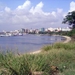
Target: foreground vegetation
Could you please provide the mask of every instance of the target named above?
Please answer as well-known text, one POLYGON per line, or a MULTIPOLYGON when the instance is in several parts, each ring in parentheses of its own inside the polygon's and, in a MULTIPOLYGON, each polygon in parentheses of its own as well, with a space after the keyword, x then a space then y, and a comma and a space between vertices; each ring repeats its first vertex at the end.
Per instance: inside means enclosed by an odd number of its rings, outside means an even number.
POLYGON ((6 54, 0 53, 0 75, 32 75, 32 73, 38 71, 36 72, 40 71, 38 72, 43 72, 43 74, 41 75, 52 75, 51 72, 51 66, 57 66, 59 70, 59 75, 75 75, 75 43, 69 43, 65 44, 61 43, 56 43, 56 44, 48 46, 46 46, 42 48, 42 52, 38 54, 28 54, 15 56, 14 54, 10 53, 7 52, 6 54))

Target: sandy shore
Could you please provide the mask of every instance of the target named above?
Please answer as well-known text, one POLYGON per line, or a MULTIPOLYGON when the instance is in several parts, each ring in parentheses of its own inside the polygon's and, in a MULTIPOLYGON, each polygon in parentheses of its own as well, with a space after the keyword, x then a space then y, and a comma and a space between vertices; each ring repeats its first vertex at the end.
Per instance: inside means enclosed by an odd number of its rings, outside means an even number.
POLYGON ((41 52, 41 50, 36 50, 38 51, 31 52, 28 54, 36 54, 41 52))
MULTIPOLYGON (((71 41, 71 38, 67 36, 61 36, 67 39, 64 41, 61 42, 63 43, 67 43, 71 41)), ((36 54, 41 52, 41 50, 37 50, 39 51, 35 51, 28 54, 36 54)))
POLYGON ((71 41, 71 37, 65 36, 61 36, 67 39, 64 41, 63 42, 63 43, 67 43, 71 41))

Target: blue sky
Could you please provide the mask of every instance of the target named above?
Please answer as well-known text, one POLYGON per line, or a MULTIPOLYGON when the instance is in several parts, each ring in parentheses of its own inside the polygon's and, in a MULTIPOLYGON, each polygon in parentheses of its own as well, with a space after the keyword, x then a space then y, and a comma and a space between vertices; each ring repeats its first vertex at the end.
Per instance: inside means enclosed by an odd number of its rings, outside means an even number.
POLYGON ((5 30, 12 30, 24 28, 33 28, 37 29, 38 27, 38 29, 43 27, 47 28, 54 27, 67 27, 67 25, 62 24, 62 21, 64 17, 69 11, 73 11, 75 8, 75 0, 0 0, 0 31, 5 30))
MULTIPOLYGON (((68 10, 69 10, 70 2, 75 1, 75 0, 29 0, 31 1, 31 5, 35 6, 40 2, 42 1, 44 4, 43 10, 45 11, 49 11, 56 10, 56 8, 61 8, 65 10, 65 11, 68 10), (49 8, 48 9, 48 7, 49 7, 49 8)), ((0 4, 1 3, 5 6, 7 6, 11 8, 11 9, 15 9, 18 5, 22 5, 26 0, 0 0, 0 4)))

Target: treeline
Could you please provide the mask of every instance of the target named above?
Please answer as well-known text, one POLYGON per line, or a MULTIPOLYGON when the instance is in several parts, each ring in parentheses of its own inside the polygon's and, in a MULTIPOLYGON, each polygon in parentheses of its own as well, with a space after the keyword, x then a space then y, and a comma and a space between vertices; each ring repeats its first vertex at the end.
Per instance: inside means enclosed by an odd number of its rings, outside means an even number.
POLYGON ((46 34, 55 35, 53 34, 58 35, 63 35, 72 37, 75 36, 75 29, 70 30, 72 31, 65 31, 53 32, 39 32, 39 34, 46 34))

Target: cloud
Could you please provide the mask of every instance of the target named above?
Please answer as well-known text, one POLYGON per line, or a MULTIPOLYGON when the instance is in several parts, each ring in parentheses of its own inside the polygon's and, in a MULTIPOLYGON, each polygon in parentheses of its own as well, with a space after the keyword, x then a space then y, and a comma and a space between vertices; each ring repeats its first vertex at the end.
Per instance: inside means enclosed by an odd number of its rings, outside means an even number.
POLYGON ((43 2, 38 3, 35 7, 33 7, 30 9, 30 13, 34 14, 38 14, 49 15, 51 13, 46 12, 45 13, 42 9, 44 5, 43 2))
POLYGON ((74 11, 75 11, 75 2, 73 0, 70 4, 70 8, 69 12, 74 11))
POLYGON ((32 14, 39 13, 43 13, 42 9, 44 4, 41 2, 40 3, 36 5, 36 6, 31 8, 30 11, 32 14))
POLYGON ((58 13, 62 13, 63 11, 63 9, 57 8, 57 11, 58 13))
POLYGON ((11 10, 9 7, 5 7, 5 10, 6 12, 10 12, 11 10))
POLYGON ((19 5, 16 9, 20 10, 23 9, 28 9, 30 7, 31 3, 29 0, 26 0, 23 5, 19 5))
POLYGON ((8 7, 5 7, 3 11, 0 11, 0 29, 1 27, 0 31, 2 28, 2 30, 6 29, 4 30, 8 29, 6 30, 10 29, 10 30, 14 29, 29 28, 39 28, 46 27, 44 28, 53 27, 60 27, 64 26, 61 24, 62 22, 63 17, 65 13, 64 13, 63 9, 57 8, 56 11, 48 12, 44 12, 43 7, 44 9, 44 5, 43 2, 39 2, 36 6, 31 6, 31 1, 27 0, 23 3, 23 4, 18 6, 16 9, 12 10, 8 7))

